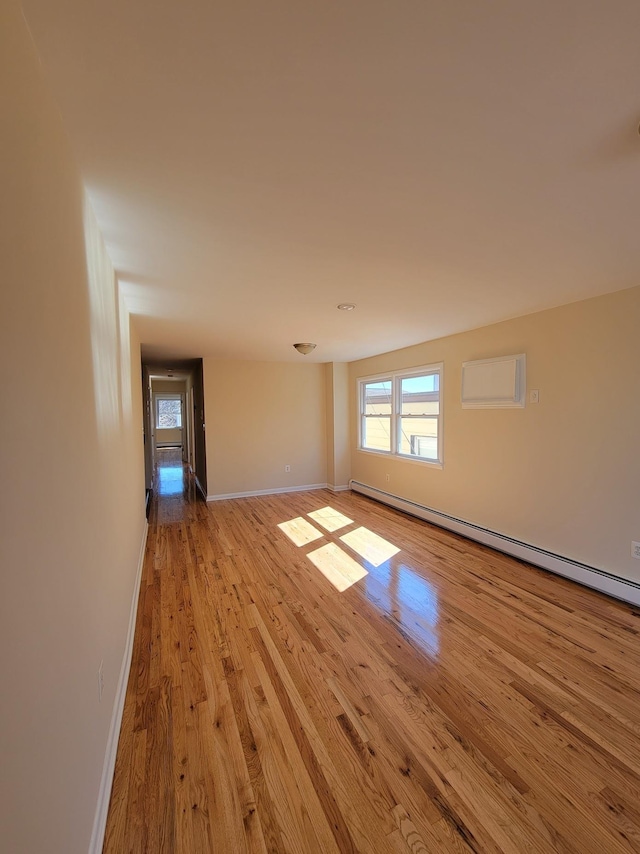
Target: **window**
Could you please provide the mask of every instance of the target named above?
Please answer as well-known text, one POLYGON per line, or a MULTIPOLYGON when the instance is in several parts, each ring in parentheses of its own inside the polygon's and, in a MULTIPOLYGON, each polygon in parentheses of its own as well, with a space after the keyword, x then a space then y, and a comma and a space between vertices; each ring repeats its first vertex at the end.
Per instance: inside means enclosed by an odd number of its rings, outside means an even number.
POLYGON ((182 402, 179 396, 177 397, 156 397, 156 429, 182 429, 182 402))
POLYGON ((439 462, 438 435, 440 405, 439 400, 439 389, 440 371, 414 376, 397 376, 398 392, 399 396, 397 441, 398 453, 439 462))
POLYGON ((379 450, 387 453, 391 451, 392 390, 392 379, 385 379, 362 383, 362 400, 363 404, 362 421, 362 446, 372 450, 379 450))
POLYGON ((440 392, 443 369, 442 363, 359 380, 360 422, 359 449, 438 464, 442 464, 442 418, 440 400, 440 392))

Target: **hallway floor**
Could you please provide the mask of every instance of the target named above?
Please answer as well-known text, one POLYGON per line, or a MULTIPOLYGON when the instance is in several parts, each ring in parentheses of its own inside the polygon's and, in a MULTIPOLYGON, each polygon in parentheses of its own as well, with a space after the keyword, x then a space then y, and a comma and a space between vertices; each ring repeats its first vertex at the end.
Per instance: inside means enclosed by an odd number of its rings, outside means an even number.
POLYGON ((163 452, 152 510, 133 654, 106 835, 104 852, 221 852, 372 852, 561 852, 611 854, 640 850, 640 613, 635 609, 354 494, 319 491, 203 503, 176 452, 163 452))

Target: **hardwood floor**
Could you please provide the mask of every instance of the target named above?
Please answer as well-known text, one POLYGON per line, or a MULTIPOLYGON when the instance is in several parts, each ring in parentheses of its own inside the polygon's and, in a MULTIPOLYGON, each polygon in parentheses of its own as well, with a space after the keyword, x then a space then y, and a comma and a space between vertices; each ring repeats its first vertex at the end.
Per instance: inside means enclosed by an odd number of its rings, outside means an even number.
POLYGON ((640 613, 634 609, 356 495, 314 491, 203 504, 189 482, 183 491, 178 462, 164 480, 169 493, 154 502, 139 607, 136 635, 104 848, 104 852, 373 852, 561 852, 611 854, 640 850, 640 613))

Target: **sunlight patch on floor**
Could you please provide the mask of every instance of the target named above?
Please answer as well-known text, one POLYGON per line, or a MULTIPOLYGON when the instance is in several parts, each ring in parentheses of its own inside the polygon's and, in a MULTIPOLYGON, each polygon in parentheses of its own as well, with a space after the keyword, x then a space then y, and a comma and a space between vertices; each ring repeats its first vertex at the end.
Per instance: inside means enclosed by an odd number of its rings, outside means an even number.
POLYGON ((339 539, 351 548, 365 560, 374 566, 378 567, 393 556, 400 552, 400 549, 385 539, 363 527, 359 527, 353 531, 341 536, 339 539))
POLYGON ((340 592, 342 592, 364 577, 369 573, 364 568, 348 555, 335 543, 330 543, 306 555, 316 567, 334 586, 340 592))
POLYGON ((323 533, 313 526, 308 521, 301 517, 300 517, 278 524, 278 528, 297 546, 301 546, 318 539, 322 537, 323 533))
POLYGON ((331 507, 327 506, 307 514, 309 517, 328 531, 332 532, 353 523, 353 520, 331 507))

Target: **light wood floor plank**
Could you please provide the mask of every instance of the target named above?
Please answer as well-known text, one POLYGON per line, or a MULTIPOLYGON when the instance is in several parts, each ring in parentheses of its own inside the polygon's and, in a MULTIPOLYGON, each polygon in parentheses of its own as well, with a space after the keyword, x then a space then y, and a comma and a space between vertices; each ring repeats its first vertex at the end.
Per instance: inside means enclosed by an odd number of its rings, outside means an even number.
MULTIPOLYGON (((154 498, 139 600, 137 626, 104 845, 104 853, 244 854, 376 854, 565 852, 569 854, 622 854, 640 851, 640 612, 633 608, 359 496, 323 490, 217 502, 209 506, 197 499, 193 479, 185 473, 184 493, 154 498)), ((159 458, 177 466, 176 451, 162 451, 159 458)))

